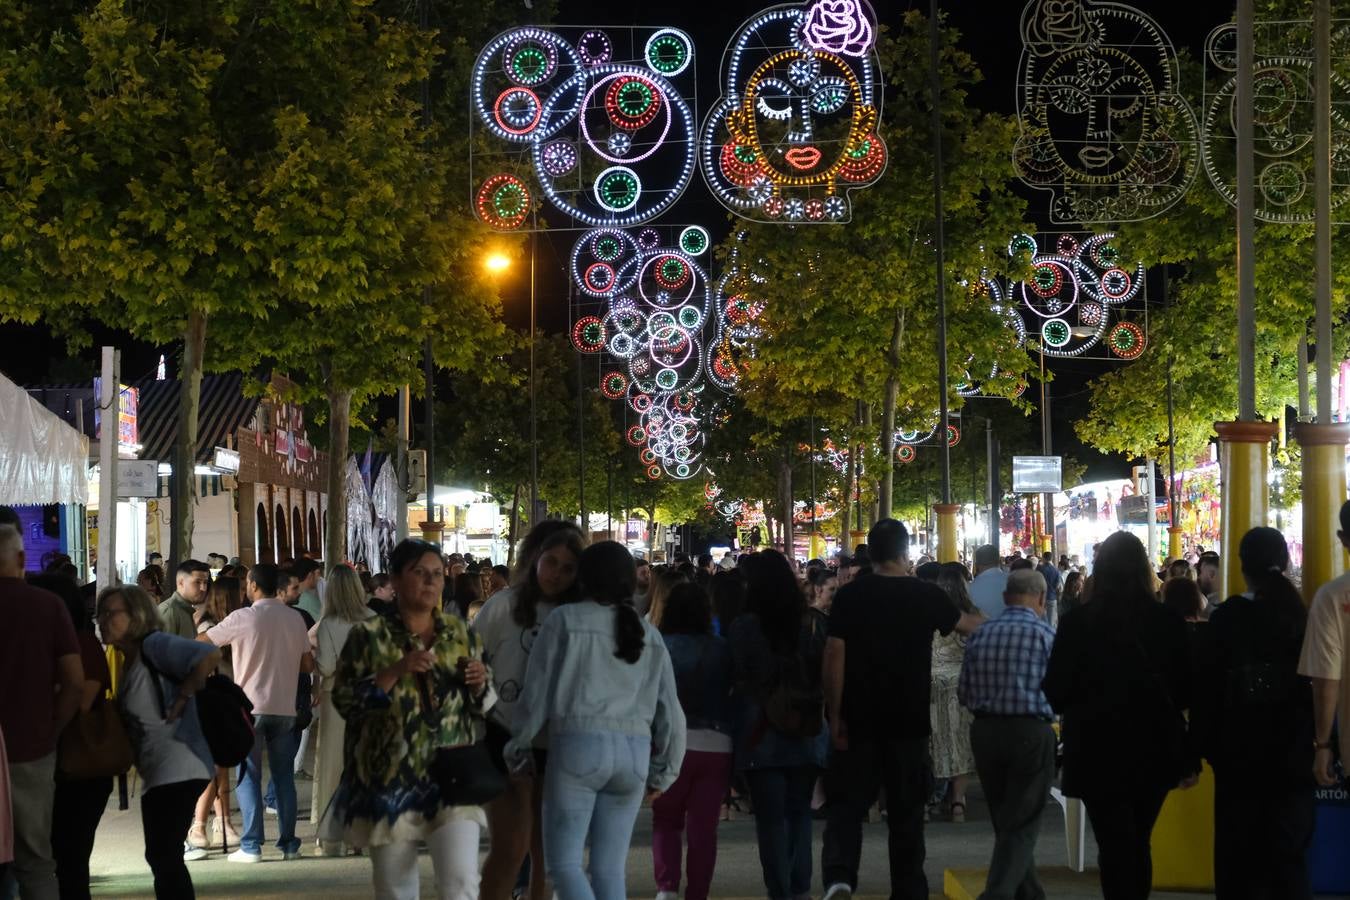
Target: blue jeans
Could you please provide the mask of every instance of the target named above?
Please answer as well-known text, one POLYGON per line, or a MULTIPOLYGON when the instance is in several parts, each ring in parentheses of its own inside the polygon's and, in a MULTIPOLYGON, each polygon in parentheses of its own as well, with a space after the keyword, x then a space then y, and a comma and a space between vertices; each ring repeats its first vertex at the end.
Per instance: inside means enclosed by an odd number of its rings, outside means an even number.
POLYGON ((543 837, 546 869, 560 900, 626 900, 625 867, 635 821, 645 792, 651 752, 650 739, 611 732, 551 734, 543 800, 543 837), (590 841, 589 882, 581 864, 588 836, 590 841))
POLYGON ((293 766, 298 740, 294 730, 294 716, 258 715, 255 721, 255 742, 249 757, 240 767, 237 794, 243 818, 244 830, 239 846, 248 853, 259 853, 265 839, 261 773, 262 750, 265 743, 271 777, 275 787, 279 834, 277 848, 284 852, 294 852, 300 850, 301 842, 296 836, 297 802, 293 766))
POLYGON ((812 791, 820 770, 813 766, 753 769, 745 772, 755 813, 758 850, 768 896, 773 900, 809 895, 812 873, 812 812, 810 806, 812 791))

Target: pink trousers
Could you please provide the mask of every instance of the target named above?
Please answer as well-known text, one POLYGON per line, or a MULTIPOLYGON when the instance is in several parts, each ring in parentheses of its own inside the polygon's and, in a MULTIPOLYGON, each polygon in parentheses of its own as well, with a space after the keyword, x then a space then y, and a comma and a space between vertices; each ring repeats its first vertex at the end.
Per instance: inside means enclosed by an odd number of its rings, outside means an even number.
POLYGON ((653 803, 653 854, 655 879, 658 891, 678 893, 681 879, 682 833, 687 832, 688 848, 685 899, 704 900, 708 897, 716 862, 718 826, 721 806, 730 785, 733 757, 731 753, 687 751, 677 782, 653 803))

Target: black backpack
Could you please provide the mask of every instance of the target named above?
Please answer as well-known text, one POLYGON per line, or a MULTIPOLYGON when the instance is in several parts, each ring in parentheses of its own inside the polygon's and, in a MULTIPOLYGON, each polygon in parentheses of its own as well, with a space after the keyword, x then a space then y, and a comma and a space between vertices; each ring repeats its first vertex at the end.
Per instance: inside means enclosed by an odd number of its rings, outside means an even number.
MULTIPOLYGON (((223 675, 213 674, 207 678, 202 688, 194 695, 200 728, 216 765, 227 768, 240 765, 248 758, 255 741, 253 705, 239 686, 223 675)), ((181 683, 159 672, 143 652, 140 657, 147 669, 156 679, 165 678, 175 684, 181 683)), ((163 717, 167 714, 163 701, 163 692, 157 688, 156 692, 163 717)))

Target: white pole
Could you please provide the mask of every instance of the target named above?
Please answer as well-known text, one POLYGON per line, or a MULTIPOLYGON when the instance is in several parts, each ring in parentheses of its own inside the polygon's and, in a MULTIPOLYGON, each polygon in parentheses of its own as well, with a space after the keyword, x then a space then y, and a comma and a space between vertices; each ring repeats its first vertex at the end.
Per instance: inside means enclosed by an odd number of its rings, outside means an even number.
POLYGON ((1330 0, 1314 0, 1314 42, 1315 220, 1316 356, 1317 424, 1324 425, 1332 423, 1332 311, 1331 266, 1332 244, 1331 219, 1331 125, 1330 0))
POLYGON ((96 579, 98 590, 119 584, 116 555, 117 491, 118 463, 118 430, 120 387, 120 351, 106 345, 102 350, 102 367, 98 402, 100 427, 99 442, 100 463, 97 564, 96 579))
POLYGON ((1157 564, 1156 551, 1157 545, 1155 501, 1155 464, 1152 458, 1148 458, 1146 462, 1146 468, 1147 488, 1146 492, 1147 504, 1147 550, 1151 568, 1156 568, 1157 564))
POLYGON ((408 507, 407 494, 410 483, 408 463, 410 436, 410 407, 411 401, 410 386, 406 385, 398 389, 397 440, 397 447, 395 459, 395 471, 397 484, 396 527, 396 537, 400 542, 408 537, 408 507))

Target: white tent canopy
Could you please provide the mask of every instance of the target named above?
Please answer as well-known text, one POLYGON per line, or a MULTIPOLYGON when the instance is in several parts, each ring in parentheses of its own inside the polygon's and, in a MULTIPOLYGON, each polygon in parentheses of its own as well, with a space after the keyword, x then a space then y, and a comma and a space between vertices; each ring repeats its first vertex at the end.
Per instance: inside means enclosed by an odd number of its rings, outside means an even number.
POLYGON ((29 396, 27 392, 0 374, 0 505, 88 504, 88 441, 85 437, 29 396))

